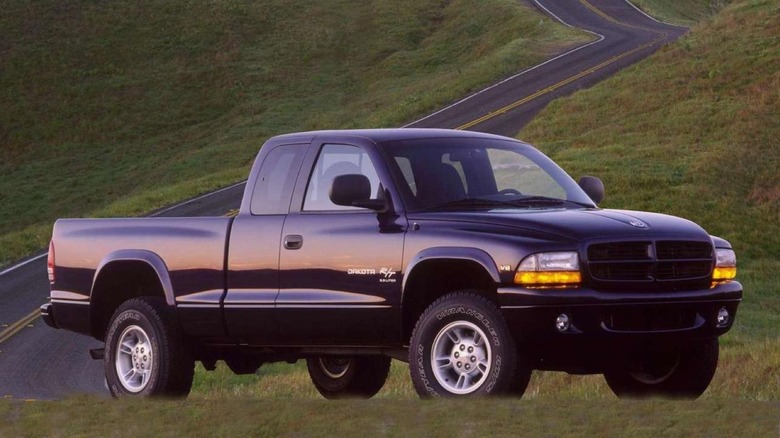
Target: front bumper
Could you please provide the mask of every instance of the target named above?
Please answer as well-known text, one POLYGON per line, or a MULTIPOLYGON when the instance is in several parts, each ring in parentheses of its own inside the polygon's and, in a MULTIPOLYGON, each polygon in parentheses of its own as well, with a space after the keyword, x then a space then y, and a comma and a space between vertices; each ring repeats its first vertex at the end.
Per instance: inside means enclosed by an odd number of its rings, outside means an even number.
POLYGON ((516 287, 499 288, 498 293, 502 311, 518 343, 543 345, 547 347, 569 344, 593 343, 610 348, 617 348, 624 344, 663 343, 683 343, 720 336, 731 328, 742 296, 742 285, 735 281, 716 285, 709 289, 679 292, 645 293, 630 293, 601 292, 586 288, 570 289, 527 289, 516 287), (556 325, 556 317, 565 313, 572 324, 567 331, 559 331, 556 325), (728 323, 718 323, 718 313, 724 307, 730 316, 728 323))

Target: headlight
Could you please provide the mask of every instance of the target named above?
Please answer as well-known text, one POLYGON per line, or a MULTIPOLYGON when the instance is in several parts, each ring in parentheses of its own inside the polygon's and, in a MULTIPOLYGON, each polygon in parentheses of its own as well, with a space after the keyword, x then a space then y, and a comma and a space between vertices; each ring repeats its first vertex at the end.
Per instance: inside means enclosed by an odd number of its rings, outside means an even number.
POLYGON ((578 255, 576 252, 551 252, 547 253, 540 253, 531 255, 522 260, 514 276, 514 282, 520 285, 532 287, 557 286, 575 285, 581 283, 581 278, 578 255))
POLYGON ((725 281, 733 279, 736 277, 736 256, 733 250, 729 249, 716 248, 716 263, 713 272, 713 281, 725 281))

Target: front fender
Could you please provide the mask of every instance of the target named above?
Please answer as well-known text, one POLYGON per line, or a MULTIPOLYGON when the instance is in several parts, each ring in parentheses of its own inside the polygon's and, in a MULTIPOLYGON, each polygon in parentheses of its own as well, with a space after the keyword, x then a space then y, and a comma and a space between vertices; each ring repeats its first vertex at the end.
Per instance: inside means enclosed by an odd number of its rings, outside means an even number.
POLYGON ((711 235, 711 239, 715 248, 724 248, 731 249, 732 247, 730 243, 726 240, 717 236, 711 235))
POLYGON ((466 260, 474 262, 482 266, 496 284, 500 283, 500 277, 497 265, 492 257, 482 249, 470 247, 435 247, 425 249, 421 251, 413 257, 405 268, 405 273, 401 290, 406 291, 407 282, 416 267, 423 262, 438 259, 447 259, 466 260))

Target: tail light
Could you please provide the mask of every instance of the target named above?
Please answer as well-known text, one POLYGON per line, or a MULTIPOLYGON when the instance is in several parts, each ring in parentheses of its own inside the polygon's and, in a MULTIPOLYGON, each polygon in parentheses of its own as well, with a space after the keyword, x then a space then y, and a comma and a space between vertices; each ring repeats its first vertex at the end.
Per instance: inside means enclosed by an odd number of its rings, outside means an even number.
POLYGON ((47 264, 47 271, 50 284, 54 284, 55 280, 55 248, 53 242, 54 241, 50 241, 48 253, 47 264))

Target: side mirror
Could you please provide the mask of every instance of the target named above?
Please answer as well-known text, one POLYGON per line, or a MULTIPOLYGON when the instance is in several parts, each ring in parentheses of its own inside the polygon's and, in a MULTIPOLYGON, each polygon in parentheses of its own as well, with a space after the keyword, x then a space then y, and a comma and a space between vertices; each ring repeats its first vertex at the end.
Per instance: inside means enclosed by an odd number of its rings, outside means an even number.
POLYGON ((591 176, 584 176, 580 178, 578 184, 597 206, 604 199, 605 195, 605 190, 604 186, 602 182, 599 178, 591 176))
POLYGON ((366 208, 380 212, 385 210, 388 207, 386 201, 378 199, 370 199, 371 187, 370 181, 365 175, 357 174, 346 174, 335 177, 331 185, 329 193, 330 201, 337 205, 366 208))

